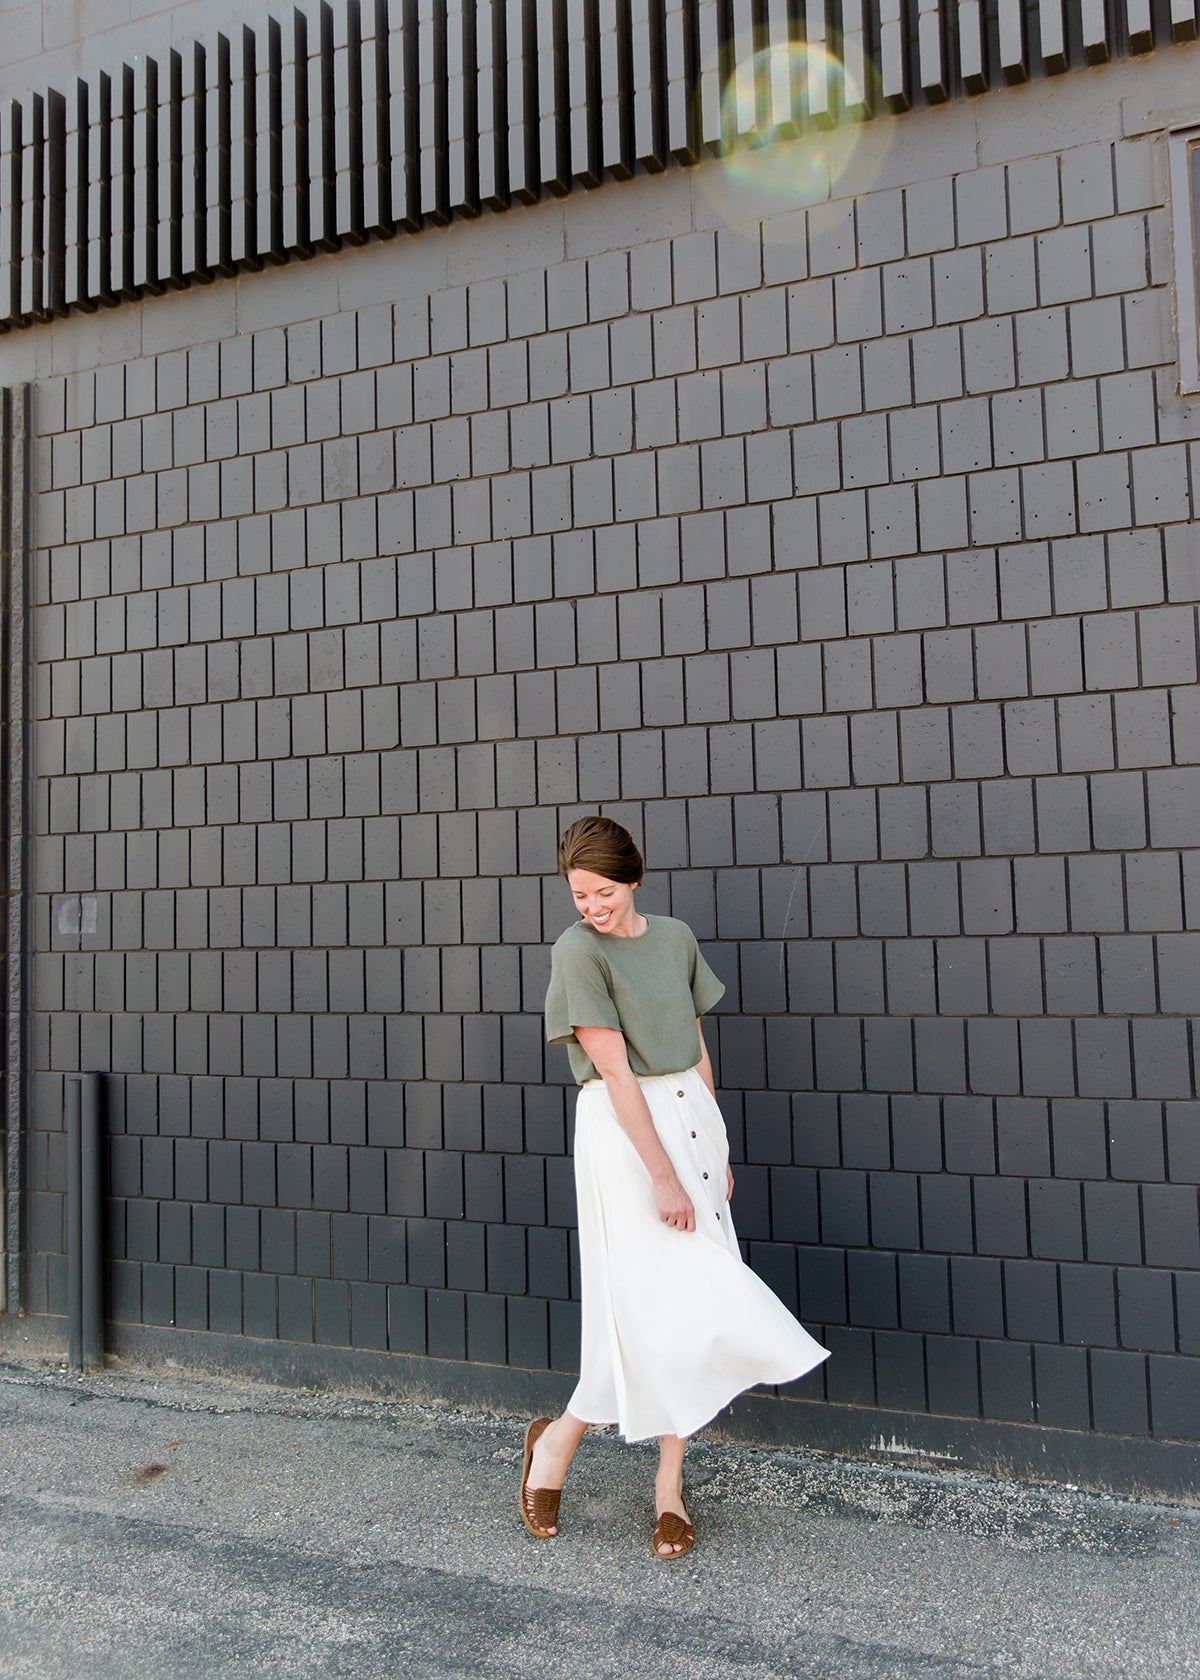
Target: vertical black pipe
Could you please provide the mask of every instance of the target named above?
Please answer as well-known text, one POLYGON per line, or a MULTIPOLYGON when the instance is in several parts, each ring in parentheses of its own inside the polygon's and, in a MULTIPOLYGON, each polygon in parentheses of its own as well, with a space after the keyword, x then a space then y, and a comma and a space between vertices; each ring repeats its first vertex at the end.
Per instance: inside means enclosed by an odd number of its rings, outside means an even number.
POLYGON ((83 1367, 89 1369, 102 1367, 104 1362, 104 1266, 102 1233, 103 1189, 101 1119, 101 1075, 89 1072, 81 1077, 80 1167, 82 1212, 81 1299, 81 1352, 83 1367))
POLYGON ((67 1139, 67 1263, 68 1285, 68 1363, 72 1369, 82 1368, 82 1213, 81 1076, 68 1076, 65 1083, 65 1115, 67 1139))
POLYGON ((102 1208, 102 1145, 100 1115, 100 1075, 92 1073, 68 1077, 66 1083, 67 1173, 68 1362, 73 1369, 92 1369, 103 1365, 104 1343, 102 1208))

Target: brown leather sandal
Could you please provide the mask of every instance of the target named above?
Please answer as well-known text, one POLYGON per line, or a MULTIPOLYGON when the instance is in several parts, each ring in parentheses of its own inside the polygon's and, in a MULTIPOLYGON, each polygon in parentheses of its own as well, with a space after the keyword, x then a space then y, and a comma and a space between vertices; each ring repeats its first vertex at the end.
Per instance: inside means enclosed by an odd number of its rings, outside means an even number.
MULTIPOLYGON (((671 1511, 657 1516, 651 1543, 656 1557, 663 1561, 669 1561, 684 1556, 694 1543, 695 1531, 690 1519, 686 1520, 671 1511), (661 1552, 659 1548, 663 1544, 680 1547, 679 1551, 661 1552)), ((685 1513, 687 1507, 684 1501, 685 1513)))
POLYGON ((532 1421, 528 1426, 525 1437, 524 1463, 518 1502, 522 1519, 529 1532, 540 1538, 555 1538, 550 1530, 556 1528, 562 1490, 542 1488, 528 1489, 528 1483, 534 1447, 551 1420, 544 1417, 532 1421))

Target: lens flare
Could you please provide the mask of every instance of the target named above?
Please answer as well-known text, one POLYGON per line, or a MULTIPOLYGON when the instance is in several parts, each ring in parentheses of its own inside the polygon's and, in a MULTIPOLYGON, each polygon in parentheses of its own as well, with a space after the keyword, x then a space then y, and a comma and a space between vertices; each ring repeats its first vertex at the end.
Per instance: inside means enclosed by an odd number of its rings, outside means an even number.
MULTIPOLYGON (((891 124, 867 122, 876 106, 873 68, 858 52, 849 63, 827 44, 789 41, 754 51, 735 51, 735 66, 720 87, 719 105, 714 98, 704 111, 707 144, 722 157, 718 168, 701 170, 703 188, 723 217, 765 219, 830 198, 842 180, 852 174, 854 192, 868 185, 885 151, 891 124)), ((713 87, 713 67, 706 64, 700 81, 713 87)))

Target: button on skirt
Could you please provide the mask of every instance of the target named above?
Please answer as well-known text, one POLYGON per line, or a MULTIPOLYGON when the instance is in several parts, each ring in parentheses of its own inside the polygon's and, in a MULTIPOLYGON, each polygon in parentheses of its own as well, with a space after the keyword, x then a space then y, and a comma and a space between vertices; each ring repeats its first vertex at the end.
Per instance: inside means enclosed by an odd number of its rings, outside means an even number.
POLYGON ((661 1223, 649 1175, 618 1120, 602 1080, 591 1081, 580 1090, 576 1114, 575 1160, 582 1283, 581 1375, 568 1409, 588 1423, 615 1423, 631 1442, 665 1434, 691 1436, 749 1386, 793 1382, 830 1356, 741 1258, 726 1195, 727 1137, 721 1112, 698 1071, 639 1079, 659 1137, 696 1212, 696 1232, 680 1232, 661 1223))

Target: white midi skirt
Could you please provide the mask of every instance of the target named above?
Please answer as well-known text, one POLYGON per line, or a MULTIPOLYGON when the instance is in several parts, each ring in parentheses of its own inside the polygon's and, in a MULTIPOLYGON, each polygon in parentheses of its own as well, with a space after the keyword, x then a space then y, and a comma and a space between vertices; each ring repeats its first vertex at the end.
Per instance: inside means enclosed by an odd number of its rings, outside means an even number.
POLYGON ((795 1381, 830 1356, 742 1260, 726 1196, 727 1137, 720 1109, 696 1069, 687 1072, 639 1079, 658 1134, 695 1209, 697 1230, 686 1234, 662 1224, 646 1168, 619 1123, 602 1080, 590 1081, 580 1089, 576 1114, 575 1159, 582 1283, 581 1375, 567 1408, 583 1422, 616 1424, 631 1442, 665 1434, 689 1437, 749 1386, 795 1381))

